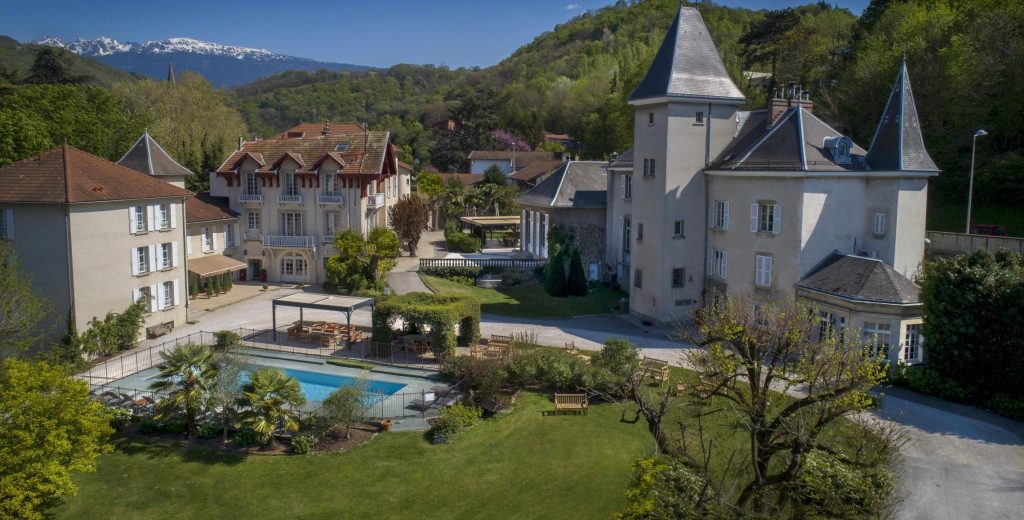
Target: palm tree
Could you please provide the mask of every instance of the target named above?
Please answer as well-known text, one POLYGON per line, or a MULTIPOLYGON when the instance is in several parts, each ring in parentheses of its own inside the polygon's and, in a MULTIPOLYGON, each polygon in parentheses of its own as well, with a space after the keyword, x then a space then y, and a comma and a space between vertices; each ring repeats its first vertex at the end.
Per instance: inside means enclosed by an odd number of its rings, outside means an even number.
POLYGON ((216 369, 211 360, 211 352, 207 346, 187 344, 168 352, 160 352, 163 362, 158 366, 159 370, 156 381, 149 386, 156 392, 167 392, 167 396, 157 403, 157 417, 164 419, 183 413, 186 419, 187 435, 196 433, 196 418, 206 405, 209 383, 213 378, 216 369))
POLYGON ((297 380, 287 376, 280 370, 264 367, 250 373, 249 382, 244 385, 239 404, 246 409, 241 415, 241 423, 249 427, 266 442, 273 442, 273 434, 279 428, 287 432, 297 431, 300 425, 297 407, 305 403, 305 399, 297 380))

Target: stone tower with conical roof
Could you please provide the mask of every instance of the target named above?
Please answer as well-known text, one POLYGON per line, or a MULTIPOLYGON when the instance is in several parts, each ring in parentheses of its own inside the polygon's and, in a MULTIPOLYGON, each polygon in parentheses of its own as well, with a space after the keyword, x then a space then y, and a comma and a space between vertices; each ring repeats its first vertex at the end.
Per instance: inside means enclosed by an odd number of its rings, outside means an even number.
POLYGON ((664 324, 690 315, 701 304, 705 264, 707 201, 703 170, 731 142, 737 129, 736 111, 746 101, 742 92, 730 78, 698 10, 690 6, 679 10, 644 78, 628 100, 635 110, 632 194, 632 214, 627 217, 631 244, 630 307, 635 315, 664 324))

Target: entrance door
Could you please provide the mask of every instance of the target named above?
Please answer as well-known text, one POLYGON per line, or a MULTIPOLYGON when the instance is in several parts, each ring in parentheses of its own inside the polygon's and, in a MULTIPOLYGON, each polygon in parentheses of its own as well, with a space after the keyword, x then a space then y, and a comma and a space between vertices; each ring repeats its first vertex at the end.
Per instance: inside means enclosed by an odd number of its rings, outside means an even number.
POLYGON ((281 275, 280 277, 282 282, 299 283, 308 283, 308 267, 305 259, 301 256, 292 254, 282 258, 280 269, 281 275))
POLYGON ((248 262, 248 280, 259 280, 262 269, 262 264, 261 260, 255 259, 249 259, 248 262))

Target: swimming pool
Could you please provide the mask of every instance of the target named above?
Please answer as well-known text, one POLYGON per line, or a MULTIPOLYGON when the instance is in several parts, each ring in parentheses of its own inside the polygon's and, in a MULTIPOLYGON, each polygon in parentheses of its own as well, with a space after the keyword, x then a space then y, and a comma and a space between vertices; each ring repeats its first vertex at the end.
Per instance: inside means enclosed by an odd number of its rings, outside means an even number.
POLYGON ((322 402, 333 392, 339 388, 345 386, 365 385, 363 390, 369 394, 384 397, 394 395, 406 386, 406 384, 368 379, 359 380, 361 378, 286 368, 282 370, 286 375, 294 378, 299 382, 301 389, 307 400, 311 401, 322 402))

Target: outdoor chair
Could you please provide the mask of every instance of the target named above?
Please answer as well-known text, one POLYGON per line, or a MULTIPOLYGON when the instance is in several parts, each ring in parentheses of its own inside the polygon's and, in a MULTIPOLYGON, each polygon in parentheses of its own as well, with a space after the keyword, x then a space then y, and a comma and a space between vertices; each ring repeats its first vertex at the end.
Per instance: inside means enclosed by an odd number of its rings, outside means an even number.
POLYGON ((435 393, 439 396, 446 396, 453 391, 453 386, 447 385, 434 385, 430 390, 435 393))
POLYGON ((422 398, 412 400, 410 403, 411 406, 419 410, 424 411, 430 408, 436 402, 435 393, 431 392, 427 392, 429 393, 424 393, 422 398))

